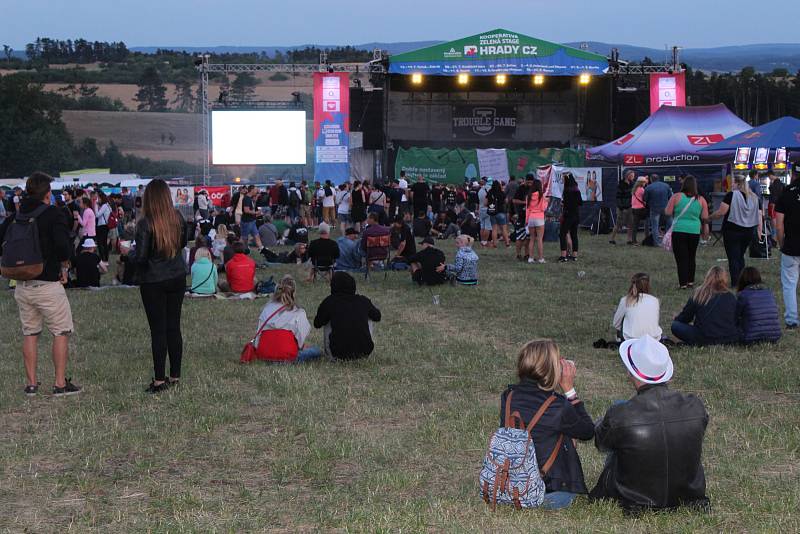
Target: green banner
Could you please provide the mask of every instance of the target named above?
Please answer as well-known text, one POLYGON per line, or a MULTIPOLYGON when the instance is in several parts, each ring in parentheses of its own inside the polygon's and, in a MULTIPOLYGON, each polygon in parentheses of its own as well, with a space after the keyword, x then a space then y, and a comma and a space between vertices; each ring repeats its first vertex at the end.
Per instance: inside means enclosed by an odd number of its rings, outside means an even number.
MULTIPOLYGON (((426 181, 459 184, 463 183, 465 179, 474 180, 480 176, 476 149, 437 149, 413 147, 399 149, 395 165, 395 176, 399 177, 401 171, 405 171, 407 177, 412 179, 421 174, 425 177, 426 181)), ((530 172, 535 173, 537 167, 555 162, 572 167, 581 167, 585 165, 584 152, 579 150, 546 148, 548 149, 507 150, 507 155, 510 175, 521 177, 530 172)))

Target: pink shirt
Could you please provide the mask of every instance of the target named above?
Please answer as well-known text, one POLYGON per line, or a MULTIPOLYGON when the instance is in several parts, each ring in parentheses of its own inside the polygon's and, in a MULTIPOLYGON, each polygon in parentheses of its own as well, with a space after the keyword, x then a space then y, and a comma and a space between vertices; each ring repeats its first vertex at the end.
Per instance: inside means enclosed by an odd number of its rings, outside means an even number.
POLYGON ((81 229, 80 233, 81 237, 96 237, 96 229, 95 225, 96 221, 95 215, 93 209, 85 208, 82 213, 80 219, 81 229))
POLYGON ((640 186, 632 196, 632 209, 641 209, 645 208, 644 197, 645 188, 640 186))
POLYGON ((548 198, 544 195, 532 194, 527 207, 527 220, 536 219, 544 219, 546 210, 548 205, 548 198))

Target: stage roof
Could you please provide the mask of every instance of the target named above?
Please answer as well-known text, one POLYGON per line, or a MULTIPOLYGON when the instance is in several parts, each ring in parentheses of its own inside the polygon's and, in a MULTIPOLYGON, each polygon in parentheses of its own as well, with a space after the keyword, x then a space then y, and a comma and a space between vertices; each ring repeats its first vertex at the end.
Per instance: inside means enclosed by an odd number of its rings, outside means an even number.
POLYGON ((663 106, 631 132, 613 142, 587 150, 587 159, 598 160, 630 166, 642 166, 668 164, 699 164, 723 161, 728 162, 733 160, 733 150, 716 153, 702 152, 703 148, 728 138, 750 128, 750 126, 735 115, 723 103, 713 106, 679 107, 663 106))
POLYGON ((586 73, 596 75, 606 73, 609 61, 604 56, 523 35, 503 29, 498 29, 442 44, 389 57, 389 72, 395 74, 415 74, 450 76, 465 73, 475 76, 492 76, 497 74, 520 75, 542 74, 552 76, 574 76, 586 73))

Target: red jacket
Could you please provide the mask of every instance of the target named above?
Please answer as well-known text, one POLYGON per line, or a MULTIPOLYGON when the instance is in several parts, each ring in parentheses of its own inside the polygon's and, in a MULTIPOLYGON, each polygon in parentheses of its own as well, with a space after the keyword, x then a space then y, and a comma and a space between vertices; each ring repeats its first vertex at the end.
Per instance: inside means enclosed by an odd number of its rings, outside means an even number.
POLYGON ((232 259, 225 264, 225 271, 228 283, 232 292, 239 293, 245 293, 255 290, 254 281, 256 266, 255 261, 246 255, 240 253, 234 255, 232 259))

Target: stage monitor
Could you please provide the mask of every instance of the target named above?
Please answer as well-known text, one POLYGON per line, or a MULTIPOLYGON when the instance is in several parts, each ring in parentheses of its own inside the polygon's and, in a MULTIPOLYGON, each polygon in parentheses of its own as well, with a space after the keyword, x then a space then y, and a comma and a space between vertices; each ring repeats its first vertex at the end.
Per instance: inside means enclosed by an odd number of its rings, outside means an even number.
POLYGON ((213 165, 306 165, 306 112, 301 110, 213 110, 211 117, 211 139, 212 161, 213 165))

